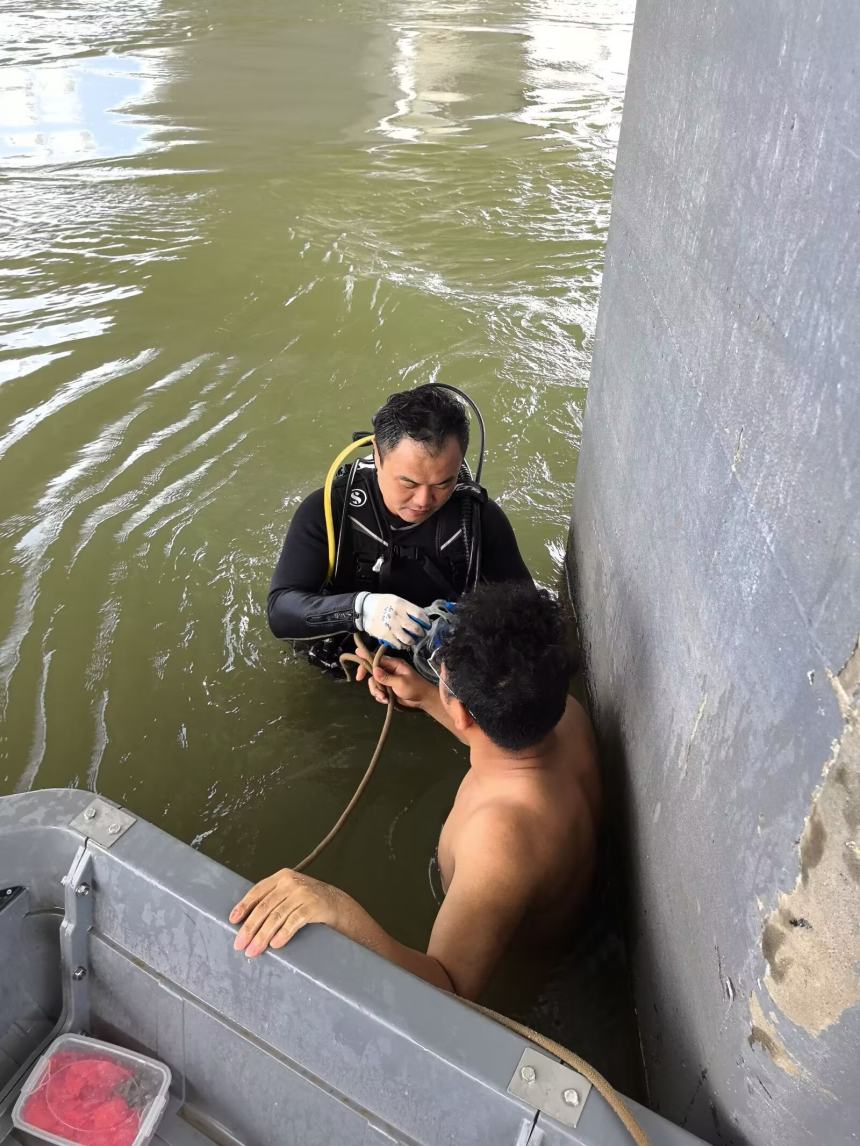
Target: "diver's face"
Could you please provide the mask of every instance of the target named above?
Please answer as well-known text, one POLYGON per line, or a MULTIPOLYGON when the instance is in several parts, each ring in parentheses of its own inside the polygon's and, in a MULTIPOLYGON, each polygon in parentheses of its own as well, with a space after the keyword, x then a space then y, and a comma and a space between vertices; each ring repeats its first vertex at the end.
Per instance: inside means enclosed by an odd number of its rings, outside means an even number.
POLYGON ((439 453, 433 453, 420 443, 406 436, 381 459, 378 450, 374 444, 379 488, 388 511, 409 524, 417 524, 427 519, 447 502, 454 491, 463 458, 462 449, 457 437, 448 437, 439 453))

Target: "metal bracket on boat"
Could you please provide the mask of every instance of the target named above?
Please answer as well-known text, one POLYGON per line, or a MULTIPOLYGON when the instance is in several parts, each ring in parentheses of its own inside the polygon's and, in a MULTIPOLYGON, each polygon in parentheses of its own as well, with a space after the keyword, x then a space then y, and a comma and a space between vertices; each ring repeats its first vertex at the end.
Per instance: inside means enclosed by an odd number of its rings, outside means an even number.
POLYGON ((62 1025, 64 1031, 87 1032, 90 1019, 90 999, 89 982, 90 964, 88 935, 93 923, 92 853, 82 844, 76 855, 72 865, 64 879, 64 918, 60 928, 60 942, 64 1007, 62 1025))
POLYGON ((523 1053, 507 1088, 509 1094, 522 1100, 566 1126, 576 1128, 593 1085, 578 1072, 529 1046, 523 1053))
POLYGON ((97 795, 89 805, 74 817, 69 826, 77 831, 93 840, 105 849, 111 848, 128 830, 136 821, 136 817, 127 811, 112 804, 97 795))
POLYGON ((514 1146, 545 1146, 546 1139, 542 1129, 537 1127, 535 1118, 523 1120, 514 1146))

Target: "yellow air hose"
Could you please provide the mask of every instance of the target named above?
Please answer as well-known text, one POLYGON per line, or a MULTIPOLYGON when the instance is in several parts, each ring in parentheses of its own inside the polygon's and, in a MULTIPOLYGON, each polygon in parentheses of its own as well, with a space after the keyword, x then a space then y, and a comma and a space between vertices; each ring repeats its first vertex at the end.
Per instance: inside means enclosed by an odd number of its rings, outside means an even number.
POLYGON ((324 485, 324 511, 328 551, 328 566, 326 580, 330 582, 334 575, 336 555, 336 547, 334 523, 332 505, 332 486, 338 469, 343 462, 352 452, 374 442, 374 435, 368 435, 351 443, 338 454, 328 470, 324 485))

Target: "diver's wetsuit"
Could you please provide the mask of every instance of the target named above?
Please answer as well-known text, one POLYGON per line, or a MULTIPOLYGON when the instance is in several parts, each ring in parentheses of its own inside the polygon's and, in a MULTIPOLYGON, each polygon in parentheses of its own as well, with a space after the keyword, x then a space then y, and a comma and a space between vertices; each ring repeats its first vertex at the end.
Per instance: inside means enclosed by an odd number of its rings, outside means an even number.
MULTIPOLYGON (((357 591, 324 593, 319 590, 325 580, 328 564, 322 488, 310 494, 299 506, 292 520, 272 579, 268 596, 268 621, 274 635, 283 638, 310 638, 356 631, 354 608, 357 591)), ((501 508, 490 499, 481 506, 481 580, 491 582, 532 580, 519 552, 512 528, 501 508)), ((394 565, 380 591, 393 593, 424 608, 440 597, 439 589, 416 561, 394 565)), ((408 545, 433 556, 436 548, 436 515, 417 525, 409 526, 389 513, 388 518, 394 535, 408 545)))

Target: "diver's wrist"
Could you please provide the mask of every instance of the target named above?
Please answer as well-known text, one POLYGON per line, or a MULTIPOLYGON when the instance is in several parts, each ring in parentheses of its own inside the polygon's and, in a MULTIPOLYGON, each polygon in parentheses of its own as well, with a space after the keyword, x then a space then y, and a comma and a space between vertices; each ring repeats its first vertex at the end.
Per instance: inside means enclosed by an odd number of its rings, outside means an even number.
POLYGON ((354 609, 354 622, 357 631, 363 631, 364 624, 363 619, 363 611, 364 605, 369 595, 369 591, 361 591, 356 594, 353 607, 354 609))

